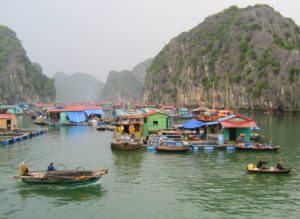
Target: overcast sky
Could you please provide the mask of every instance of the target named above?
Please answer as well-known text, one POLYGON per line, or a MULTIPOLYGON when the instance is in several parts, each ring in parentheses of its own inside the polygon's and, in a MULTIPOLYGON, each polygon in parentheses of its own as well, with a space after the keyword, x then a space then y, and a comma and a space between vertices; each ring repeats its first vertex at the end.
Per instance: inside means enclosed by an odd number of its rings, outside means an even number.
POLYGON ((31 61, 39 63, 43 68, 45 74, 52 75, 59 70, 69 74, 76 72, 83 72, 91 74, 104 82, 110 70, 118 70, 130 69, 146 59, 153 57, 174 37, 182 32, 187 31, 202 22, 204 18, 233 5, 244 7, 258 3, 267 3, 284 16, 292 18, 299 26, 300 22, 300 2, 289 0, 258 1, 248 0, 168 0, 0 0, 0 24, 7 26, 14 30, 21 41, 31 61))

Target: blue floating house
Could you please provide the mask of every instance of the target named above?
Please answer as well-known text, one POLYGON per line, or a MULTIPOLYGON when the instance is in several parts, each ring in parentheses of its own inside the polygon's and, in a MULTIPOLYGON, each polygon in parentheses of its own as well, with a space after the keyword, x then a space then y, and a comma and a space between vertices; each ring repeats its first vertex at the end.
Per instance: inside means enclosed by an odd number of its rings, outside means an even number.
POLYGON ((0 108, 3 114, 4 113, 9 113, 17 115, 22 115, 23 113, 22 109, 17 105, 1 105, 0 108))

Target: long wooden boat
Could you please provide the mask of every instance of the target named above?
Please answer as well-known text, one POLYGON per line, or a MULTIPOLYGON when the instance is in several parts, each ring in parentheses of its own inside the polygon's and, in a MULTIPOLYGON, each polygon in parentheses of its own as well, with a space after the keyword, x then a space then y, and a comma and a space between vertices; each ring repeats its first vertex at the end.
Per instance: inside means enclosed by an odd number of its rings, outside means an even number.
POLYGON ((185 152, 189 151, 189 146, 183 146, 167 145, 160 145, 155 147, 156 151, 161 152, 185 152))
POLYGON ((111 144, 111 149, 114 150, 121 150, 125 151, 130 150, 136 150, 142 148, 142 144, 143 144, 142 142, 138 142, 122 141, 113 141, 111 144))
POLYGON ((254 170, 247 169, 248 172, 251 173, 269 174, 286 174, 291 172, 291 168, 288 168, 281 170, 274 168, 276 169, 252 169, 254 170))
POLYGON ((101 169, 99 170, 63 170, 42 172, 36 171, 32 172, 31 171, 29 176, 14 176, 15 179, 20 179, 24 182, 30 184, 35 184, 68 185, 79 185, 92 183, 98 181, 102 176, 107 174, 109 170, 105 169, 101 169))
POLYGON ((280 147, 281 146, 269 144, 257 145, 252 145, 246 146, 239 144, 237 145, 235 145, 235 147, 237 150, 252 151, 277 151, 280 147))
POLYGON ((106 127, 104 126, 98 126, 95 128, 99 131, 105 131, 106 129, 106 127))

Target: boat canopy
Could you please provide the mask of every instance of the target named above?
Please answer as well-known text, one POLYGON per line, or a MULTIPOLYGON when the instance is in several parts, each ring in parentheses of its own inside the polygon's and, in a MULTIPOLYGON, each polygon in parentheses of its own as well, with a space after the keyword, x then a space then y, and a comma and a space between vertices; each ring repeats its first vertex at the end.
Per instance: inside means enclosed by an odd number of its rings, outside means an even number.
POLYGON ((193 119, 187 121, 183 124, 182 128, 187 129, 193 129, 201 127, 206 125, 206 124, 200 121, 193 119))
POLYGON ((86 113, 88 117, 92 114, 97 115, 104 115, 104 113, 102 109, 87 109, 89 110, 85 110, 85 114, 86 113))
POLYGON ((67 112, 67 114, 69 118, 70 121, 73 122, 84 122, 86 119, 85 113, 83 112, 67 112))

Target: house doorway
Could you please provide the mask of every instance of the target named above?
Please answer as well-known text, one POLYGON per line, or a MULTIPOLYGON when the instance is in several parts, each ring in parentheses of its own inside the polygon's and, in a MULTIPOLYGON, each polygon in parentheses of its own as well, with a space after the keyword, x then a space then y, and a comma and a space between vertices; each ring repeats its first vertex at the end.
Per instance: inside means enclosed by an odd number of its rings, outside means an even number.
POLYGON ((229 131, 229 140, 234 141, 238 138, 236 138, 237 129, 235 128, 230 128, 229 131))

